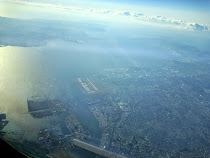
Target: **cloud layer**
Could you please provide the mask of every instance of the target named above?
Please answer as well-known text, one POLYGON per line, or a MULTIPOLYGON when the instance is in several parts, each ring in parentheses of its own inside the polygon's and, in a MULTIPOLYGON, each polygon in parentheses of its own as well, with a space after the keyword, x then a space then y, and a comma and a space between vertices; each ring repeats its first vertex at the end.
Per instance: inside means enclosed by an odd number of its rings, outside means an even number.
POLYGON ((120 11, 101 9, 95 9, 97 8, 91 9, 84 8, 69 6, 60 4, 46 3, 42 3, 25 0, 8 0, 8 1, 25 4, 30 5, 46 7, 51 7, 59 9, 63 9, 68 10, 72 12, 78 12, 82 14, 90 14, 88 13, 100 14, 110 16, 115 16, 130 17, 138 21, 142 21, 164 25, 172 27, 175 27, 180 29, 184 29, 200 31, 210 31, 210 26, 196 23, 192 23, 177 19, 172 18, 168 18, 161 16, 149 16, 143 14, 143 13, 124 11, 120 11))

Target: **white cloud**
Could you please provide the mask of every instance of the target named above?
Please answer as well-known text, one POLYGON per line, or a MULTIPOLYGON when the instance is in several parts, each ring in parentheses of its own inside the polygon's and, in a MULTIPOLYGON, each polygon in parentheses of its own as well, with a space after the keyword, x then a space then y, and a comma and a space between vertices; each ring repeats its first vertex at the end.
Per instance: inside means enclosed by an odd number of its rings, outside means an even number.
POLYGON ((133 16, 136 17, 140 17, 144 15, 145 14, 139 13, 134 13, 133 16))
POLYGON ((143 18, 149 21, 151 21, 162 24, 166 24, 167 26, 167 24, 172 26, 181 28, 186 29, 201 31, 210 31, 210 26, 194 23, 185 22, 185 21, 172 18, 168 18, 161 16, 146 16, 142 15, 142 17, 145 17, 143 18))
POLYGON ((206 31, 210 31, 210 27, 208 26, 202 25, 195 23, 189 23, 185 26, 188 26, 186 27, 194 30, 206 31))
POLYGON ((210 31, 210 26, 200 24, 196 23, 192 23, 186 22, 182 20, 172 18, 168 18, 161 16, 148 16, 141 13, 135 12, 124 11, 108 10, 104 9, 100 9, 90 8, 92 9, 76 7, 63 5, 59 4, 45 3, 33 2, 26 0, 7 0, 9 1, 30 5, 40 6, 47 7, 52 7, 60 9, 66 9, 73 12, 78 12, 86 14, 90 13, 107 15, 108 16, 115 16, 115 15, 127 17, 132 17, 137 20, 139 20, 156 23, 163 25, 167 25, 173 27, 179 28, 186 29, 201 31, 210 31))
POLYGON ((123 12, 123 14, 121 15, 129 16, 132 14, 129 12, 123 12))

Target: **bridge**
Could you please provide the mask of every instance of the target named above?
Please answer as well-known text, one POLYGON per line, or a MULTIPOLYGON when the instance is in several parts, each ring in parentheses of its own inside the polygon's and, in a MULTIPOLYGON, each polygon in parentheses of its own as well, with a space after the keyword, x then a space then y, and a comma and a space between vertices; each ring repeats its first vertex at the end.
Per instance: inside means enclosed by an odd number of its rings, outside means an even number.
POLYGON ((119 155, 114 153, 101 148, 95 146, 84 142, 77 139, 73 139, 72 142, 74 145, 89 151, 97 154, 104 157, 109 158, 126 158, 125 156, 119 155))

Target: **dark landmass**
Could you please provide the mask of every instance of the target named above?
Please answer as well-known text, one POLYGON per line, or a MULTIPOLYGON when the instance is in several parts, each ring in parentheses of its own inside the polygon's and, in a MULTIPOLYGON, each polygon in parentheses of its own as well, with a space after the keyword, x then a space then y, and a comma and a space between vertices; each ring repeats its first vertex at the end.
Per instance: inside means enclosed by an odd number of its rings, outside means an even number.
POLYGON ((33 47, 42 46, 47 44, 47 42, 54 40, 61 40, 70 42, 79 43, 86 40, 87 39, 87 35, 83 30, 82 32, 81 28, 85 29, 86 28, 90 30, 96 29, 94 30, 97 31, 102 31, 104 26, 97 25, 83 24, 74 22, 73 26, 71 22, 66 21, 46 20, 27 20, 12 18, 0 17, 1 24, 0 31, 0 46, 14 46, 29 47, 33 47))
POLYGON ((4 140, 0 139, 0 142, 1 156, 3 158, 13 157, 18 158, 26 158, 26 156, 22 154, 18 151, 15 149, 10 145, 6 142, 4 140))

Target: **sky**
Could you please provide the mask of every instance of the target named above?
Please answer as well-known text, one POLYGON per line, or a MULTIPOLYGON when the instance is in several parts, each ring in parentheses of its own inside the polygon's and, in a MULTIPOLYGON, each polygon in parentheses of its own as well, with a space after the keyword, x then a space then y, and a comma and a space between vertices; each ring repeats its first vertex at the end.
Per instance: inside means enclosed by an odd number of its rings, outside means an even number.
POLYGON ((3 5, 0 5, 0 16, 23 18, 36 18, 59 18, 59 16, 67 19, 72 18, 79 19, 77 18, 90 19, 97 19, 103 21, 107 20, 114 21, 127 20, 138 23, 140 22, 157 24, 159 25, 172 27, 180 29, 180 28, 192 30, 206 31, 210 31, 210 17, 209 19, 210 11, 210 0, 179 0, 175 1, 171 0, 161 0, 157 1, 153 0, 126 0, 60 0, 0 0, 0 4, 3 3, 3 5))
MULTIPOLYGON (((208 18, 210 14, 210 0, 89 0, 90 3, 97 3, 100 7, 100 3, 105 3, 110 7, 114 6, 114 8, 122 7, 123 9, 136 10, 141 10, 145 13, 152 15, 156 15, 161 14, 162 16, 167 15, 168 15, 172 17, 176 17, 183 18, 183 20, 188 20, 188 19, 192 21, 194 20, 199 21, 203 23, 210 23, 209 18, 208 18)), ((79 1, 85 3, 84 0, 79 1)))
MULTIPOLYGON (((175 0, 177 1, 171 0, 157 0, 159 1, 155 0, 128 0, 130 1, 126 0, 104 0, 101 1, 107 2, 112 2, 123 3, 130 4, 128 3, 137 4, 143 4, 150 5, 167 6, 173 6, 171 5, 178 7, 184 6, 185 7, 189 8, 193 8, 206 7, 207 9, 207 3, 209 6, 210 1, 208 0, 175 0)), ((100 1, 102 0, 95 0, 96 1, 100 1)))
MULTIPOLYGON (((183 10, 205 12, 210 12, 210 0, 170 0, 61 0, 66 3, 79 4, 83 4, 87 5, 92 3, 92 5, 97 4, 99 5, 103 3, 110 4, 110 6, 114 4, 121 5, 131 5, 139 7, 143 6, 148 7, 157 7, 166 9, 179 10, 183 10)), ((52 1, 54 0, 50 0, 52 1)))

